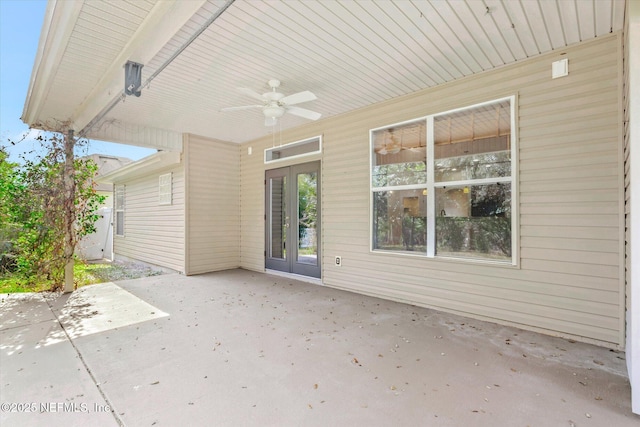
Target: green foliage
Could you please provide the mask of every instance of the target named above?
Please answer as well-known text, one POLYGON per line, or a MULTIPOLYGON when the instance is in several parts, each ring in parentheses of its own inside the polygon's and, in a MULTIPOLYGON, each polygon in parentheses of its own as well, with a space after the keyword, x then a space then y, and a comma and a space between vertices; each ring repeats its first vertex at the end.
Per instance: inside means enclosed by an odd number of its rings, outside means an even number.
POLYGON ((463 217, 436 217, 436 236, 438 252, 473 255, 486 254, 488 258, 511 258, 511 222, 510 217, 500 216, 471 218, 463 217))
POLYGON ((316 229, 318 211, 317 208, 317 175, 314 173, 307 173, 298 175, 298 205, 299 225, 298 236, 301 241, 305 234, 306 229, 316 229))
POLYGON ((402 185, 421 184, 426 183, 426 164, 422 159, 422 161, 383 164, 374 167, 373 177, 373 187, 379 187, 398 185, 402 185))
POLYGON ((466 223, 468 222, 468 218, 448 217, 441 216, 436 218, 436 232, 438 249, 446 249, 447 251, 458 252, 463 248, 465 240, 464 232, 466 223))
POLYGON ((24 158, 24 164, 8 163, 6 153, 0 154, 0 200, 2 204, 0 211, 0 234, 3 238, 2 252, 4 271, 0 271, 0 275, 18 278, 22 287, 35 288, 45 283, 55 289, 61 286, 64 275, 64 267, 70 256, 64 248, 70 243, 74 248, 80 237, 95 231, 96 211, 105 198, 96 194, 94 179, 98 166, 91 160, 73 159, 73 198, 69 197, 65 179, 69 179, 70 174, 65 168, 66 151, 64 137, 55 133, 48 137, 38 136, 45 154, 33 160, 24 158))
MULTIPOLYGON (((83 261, 76 259, 74 263, 74 280, 76 288, 92 284, 115 280, 120 280, 141 277, 145 277, 158 274, 160 273, 147 270, 140 272, 132 272, 128 271, 127 267, 114 264, 89 264, 83 261)), ((0 276, 0 294, 5 293, 13 293, 36 292, 45 291, 51 289, 52 282, 43 281, 34 283, 21 275, 10 275, 0 276)))

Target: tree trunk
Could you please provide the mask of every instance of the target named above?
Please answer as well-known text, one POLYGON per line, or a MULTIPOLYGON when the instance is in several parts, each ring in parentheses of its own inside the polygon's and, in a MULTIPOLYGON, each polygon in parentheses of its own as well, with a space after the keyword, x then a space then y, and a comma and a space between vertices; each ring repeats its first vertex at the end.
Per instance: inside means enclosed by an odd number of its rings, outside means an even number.
POLYGON ((65 264, 64 293, 70 293, 74 291, 73 257, 75 245, 75 232, 74 228, 75 216, 75 182, 74 153, 75 139, 73 130, 69 130, 64 138, 65 160, 64 174, 65 194, 64 224, 65 228, 65 235, 64 258, 65 264))

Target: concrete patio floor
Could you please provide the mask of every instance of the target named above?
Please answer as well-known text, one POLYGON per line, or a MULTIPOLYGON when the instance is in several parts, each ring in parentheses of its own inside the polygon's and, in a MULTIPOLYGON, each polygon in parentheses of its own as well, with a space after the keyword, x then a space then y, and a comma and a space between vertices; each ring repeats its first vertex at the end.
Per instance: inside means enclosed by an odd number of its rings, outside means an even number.
POLYGON ((640 426, 640 417, 630 412, 630 393, 623 353, 431 310, 355 294, 272 275, 236 270, 196 276, 166 275, 91 286, 69 295, 14 294, 0 296, 0 362, 1 426, 256 426, 640 426))

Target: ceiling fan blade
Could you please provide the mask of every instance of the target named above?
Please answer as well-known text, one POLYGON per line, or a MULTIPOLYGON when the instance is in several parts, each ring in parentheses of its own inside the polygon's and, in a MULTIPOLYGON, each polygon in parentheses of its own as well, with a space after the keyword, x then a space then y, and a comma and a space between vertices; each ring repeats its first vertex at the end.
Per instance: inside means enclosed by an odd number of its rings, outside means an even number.
POLYGON ((265 126, 275 126, 277 122, 277 118, 273 117, 266 117, 265 120, 265 126))
POLYGON ((288 113, 289 113, 311 120, 317 120, 321 117, 321 113, 298 107, 293 106, 291 107, 286 107, 288 113))
POLYGON ((244 106, 230 107, 223 108, 219 111, 227 112, 231 111, 235 111, 246 110, 256 108, 263 108, 263 106, 261 105, 248 105, 244 106))
POLYGON ((264 97, 260 94, 251 89, 247 88, 243 88, 239 87, 237 90, 248 96, 261 101, 266 101, 264 97))
POLYGON ((305 91, 297 93, 285 97, 280 100, 280 103, 286 105, 292 105, 305 102, 311 101, 317 99, 316 95, 309 91, 305 91))

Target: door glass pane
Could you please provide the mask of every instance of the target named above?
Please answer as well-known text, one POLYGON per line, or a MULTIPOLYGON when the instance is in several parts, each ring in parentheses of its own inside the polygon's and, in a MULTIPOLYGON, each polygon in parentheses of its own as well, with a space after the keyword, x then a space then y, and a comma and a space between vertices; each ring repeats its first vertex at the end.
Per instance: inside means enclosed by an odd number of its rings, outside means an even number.
POLYGON ((270 249, 269 257, 273 258, 286 259, 286 242, 288 222, 288 218, 286 215, 286 177, 276 177, 269 180, 270 202, 271 219, 270 228, 270 249))
POLYGON ((297 262, 306 264, 317 265, 318 250, 317 241, 317 173, 299 173, 297 177, 298 201, 298 249, 297 262))

